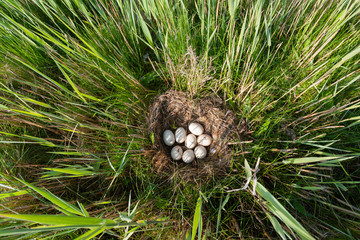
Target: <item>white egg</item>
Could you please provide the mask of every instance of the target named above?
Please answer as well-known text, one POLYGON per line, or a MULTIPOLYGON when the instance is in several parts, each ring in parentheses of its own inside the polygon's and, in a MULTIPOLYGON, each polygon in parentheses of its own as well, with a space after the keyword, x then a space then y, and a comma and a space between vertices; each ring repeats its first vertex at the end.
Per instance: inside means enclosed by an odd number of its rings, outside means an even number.
POLYGON ((190 149, 193 149, 196 145, 197 140, 195 135, 194 134, 191 134, 187 135, 185 142, 185 146, 190 149))
POLYGON ((183 154, 183 150, 182 150, 181 146, 176 146, 172 148, 171 153, 171 157, 173 160, 177 160, 176 161, 181 159, 183 154))
POLYGON ((175 137, 172 131, 170 130, 165 130, 163 134, 163 139, 166 145, 171 146, 175 143, 175 137))
POLYGON ((195 146, 194 153, 197 159, 202 159, 206 157, 207 152, 205 147, 198 145, 196 148, 195 146))
POLYGON ((175 138, 176 142, 181 143, 183 143, 185 141, 186 137, 186 131, 183 127, 179 127, 175 132, 175 138))
POLYGON ((182 160, 186 163, 191 163, 195 158, 195 156, 193 150, 187 150, 183 153, 182 157, 182 160))
POLYGON ((190 132, 197 136, 201 135, 202 133, 203 135, 204 130, 203 126, 198 123, 192 122, 191 124, 190 122, 189 128, 190 132))
POLYGON ((207 134, 203 134, 199 136, 197 140, 197 143, 203 146, 209 146, 211 144, 212 140, 211 136, 210 136, 207 134))

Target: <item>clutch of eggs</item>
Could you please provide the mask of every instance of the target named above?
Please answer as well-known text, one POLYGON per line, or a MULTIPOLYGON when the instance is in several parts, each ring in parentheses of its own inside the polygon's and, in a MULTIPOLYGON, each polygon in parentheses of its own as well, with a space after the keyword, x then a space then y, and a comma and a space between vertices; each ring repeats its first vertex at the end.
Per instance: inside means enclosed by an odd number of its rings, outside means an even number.
POLYGON ((184 143, 186 148, 185 152, 182 147, 178 145, 174 146, 171 150, 170 154, 172 159, 176 161, 182 159, 186 163, 191 163, 195 158, 199 159, 204 159, 207 155, 207 151, 206 147, 211 145, 212 141, 212 137, 209 135, 204 133, 204 127, 200 124, 195 122, 191 122, 188 127, 190 134, 187 135, 187 131, 182 127, 176 128, 175 134, 170 130, 165 130, 163 134, 163 138, 164 142, 167 146, 172 146, 176 143, 180 144, 184 143))

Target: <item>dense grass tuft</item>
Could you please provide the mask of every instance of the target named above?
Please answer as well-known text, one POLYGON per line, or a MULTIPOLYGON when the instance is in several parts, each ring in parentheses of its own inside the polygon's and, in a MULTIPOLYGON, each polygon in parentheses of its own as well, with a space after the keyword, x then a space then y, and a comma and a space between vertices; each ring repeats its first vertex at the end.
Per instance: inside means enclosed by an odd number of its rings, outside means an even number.
POLYGON ((360 138, 360 2, 347 0, 277 1, 213 0, 204 1, 136 0, 123 1, 109 0, 74 1, 0 0, 0 178, 1 223, 0 236, 5 239, 33 238, 82 239, 98 238, 109 239, 193 239, 197 236, 206 239, 260 238, 273 239, 360 239, 359 170, 360 138), (170 89, 184 91, 193 100, 211 93, 225 101, 224 107, 234 112, 239 123, 248 126, 246 139, 233 139, 230 143, 232 152, 231 167, 225 178, 216 176, 207 181, 185 181, 181 178, 157 174, 150 162, 155 152, 151 149, 153 136, 147 132, 146 120, 149 106, 154 97, 170 89))

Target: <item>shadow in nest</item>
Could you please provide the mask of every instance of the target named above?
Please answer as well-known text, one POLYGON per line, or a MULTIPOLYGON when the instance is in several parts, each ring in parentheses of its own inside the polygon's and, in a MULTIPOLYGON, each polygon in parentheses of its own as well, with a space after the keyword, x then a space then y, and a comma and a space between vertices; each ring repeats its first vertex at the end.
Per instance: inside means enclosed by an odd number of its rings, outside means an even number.
POLYGON ((219 98, 212 96, 207 96, 203 98, 190 99, 185 92, 170 90, 156 97, 150 106, 147 120, 148 132, 154 134, 152 165, 154 170, 158 173, 167 175, 171 179, 178 177, 185 180, 208 178, 225 175, 228 171, 232 156, 232 151, 228 144, 230 140, 240 139, 244 129, 237 124, 235 114, 231 111, 225 109, 223 101, 219 98), (213 141, 208 148, 208 154, 205 159, 195 160, 189 164, 184 163, 182 160, 178 161, 173 161, 170 155, 171 147, 167 146, 162 139, 163 133, 166 129, 170 129, 174 132, 177 127, 184 127, 188 132, 188 127, 191 122, 199 122, 204 128, 206 133, 213 137, 213 141))

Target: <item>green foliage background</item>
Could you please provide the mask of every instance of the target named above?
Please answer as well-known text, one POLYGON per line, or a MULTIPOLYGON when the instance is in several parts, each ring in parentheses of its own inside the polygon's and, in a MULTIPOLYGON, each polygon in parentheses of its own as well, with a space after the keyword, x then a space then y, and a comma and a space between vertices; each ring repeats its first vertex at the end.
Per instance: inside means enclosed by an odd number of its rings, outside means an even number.
POLYGON ((0 166, 1 236, 11 239, 29 238, 89 239, 93 238, 174 239, 193 238, 216 239, 250 238, 315 239, 355 239, 359 237, 359 196, 360 50, 359 2, 350 0, 332 1, 192 0, 186 1, 158 0, 90 0, 43 1, 37 0, 2 0, 0 4, 0 166), (152 98, 169 89, 185 91, 193 99, 210 93, 219 96, 241 121, 245 119, 250 129, 248 139, 235 139, 231 146, 234 152, 230 172, 226 178, 214 177, 207 182, 188 182, 155 174, 150 163, 151 136, 146 131, 145 118, 152 98), (235 190, 244 186, 249 181, 247 190, 235 190), (258 160, 260 171, 254 171, 258 160))

